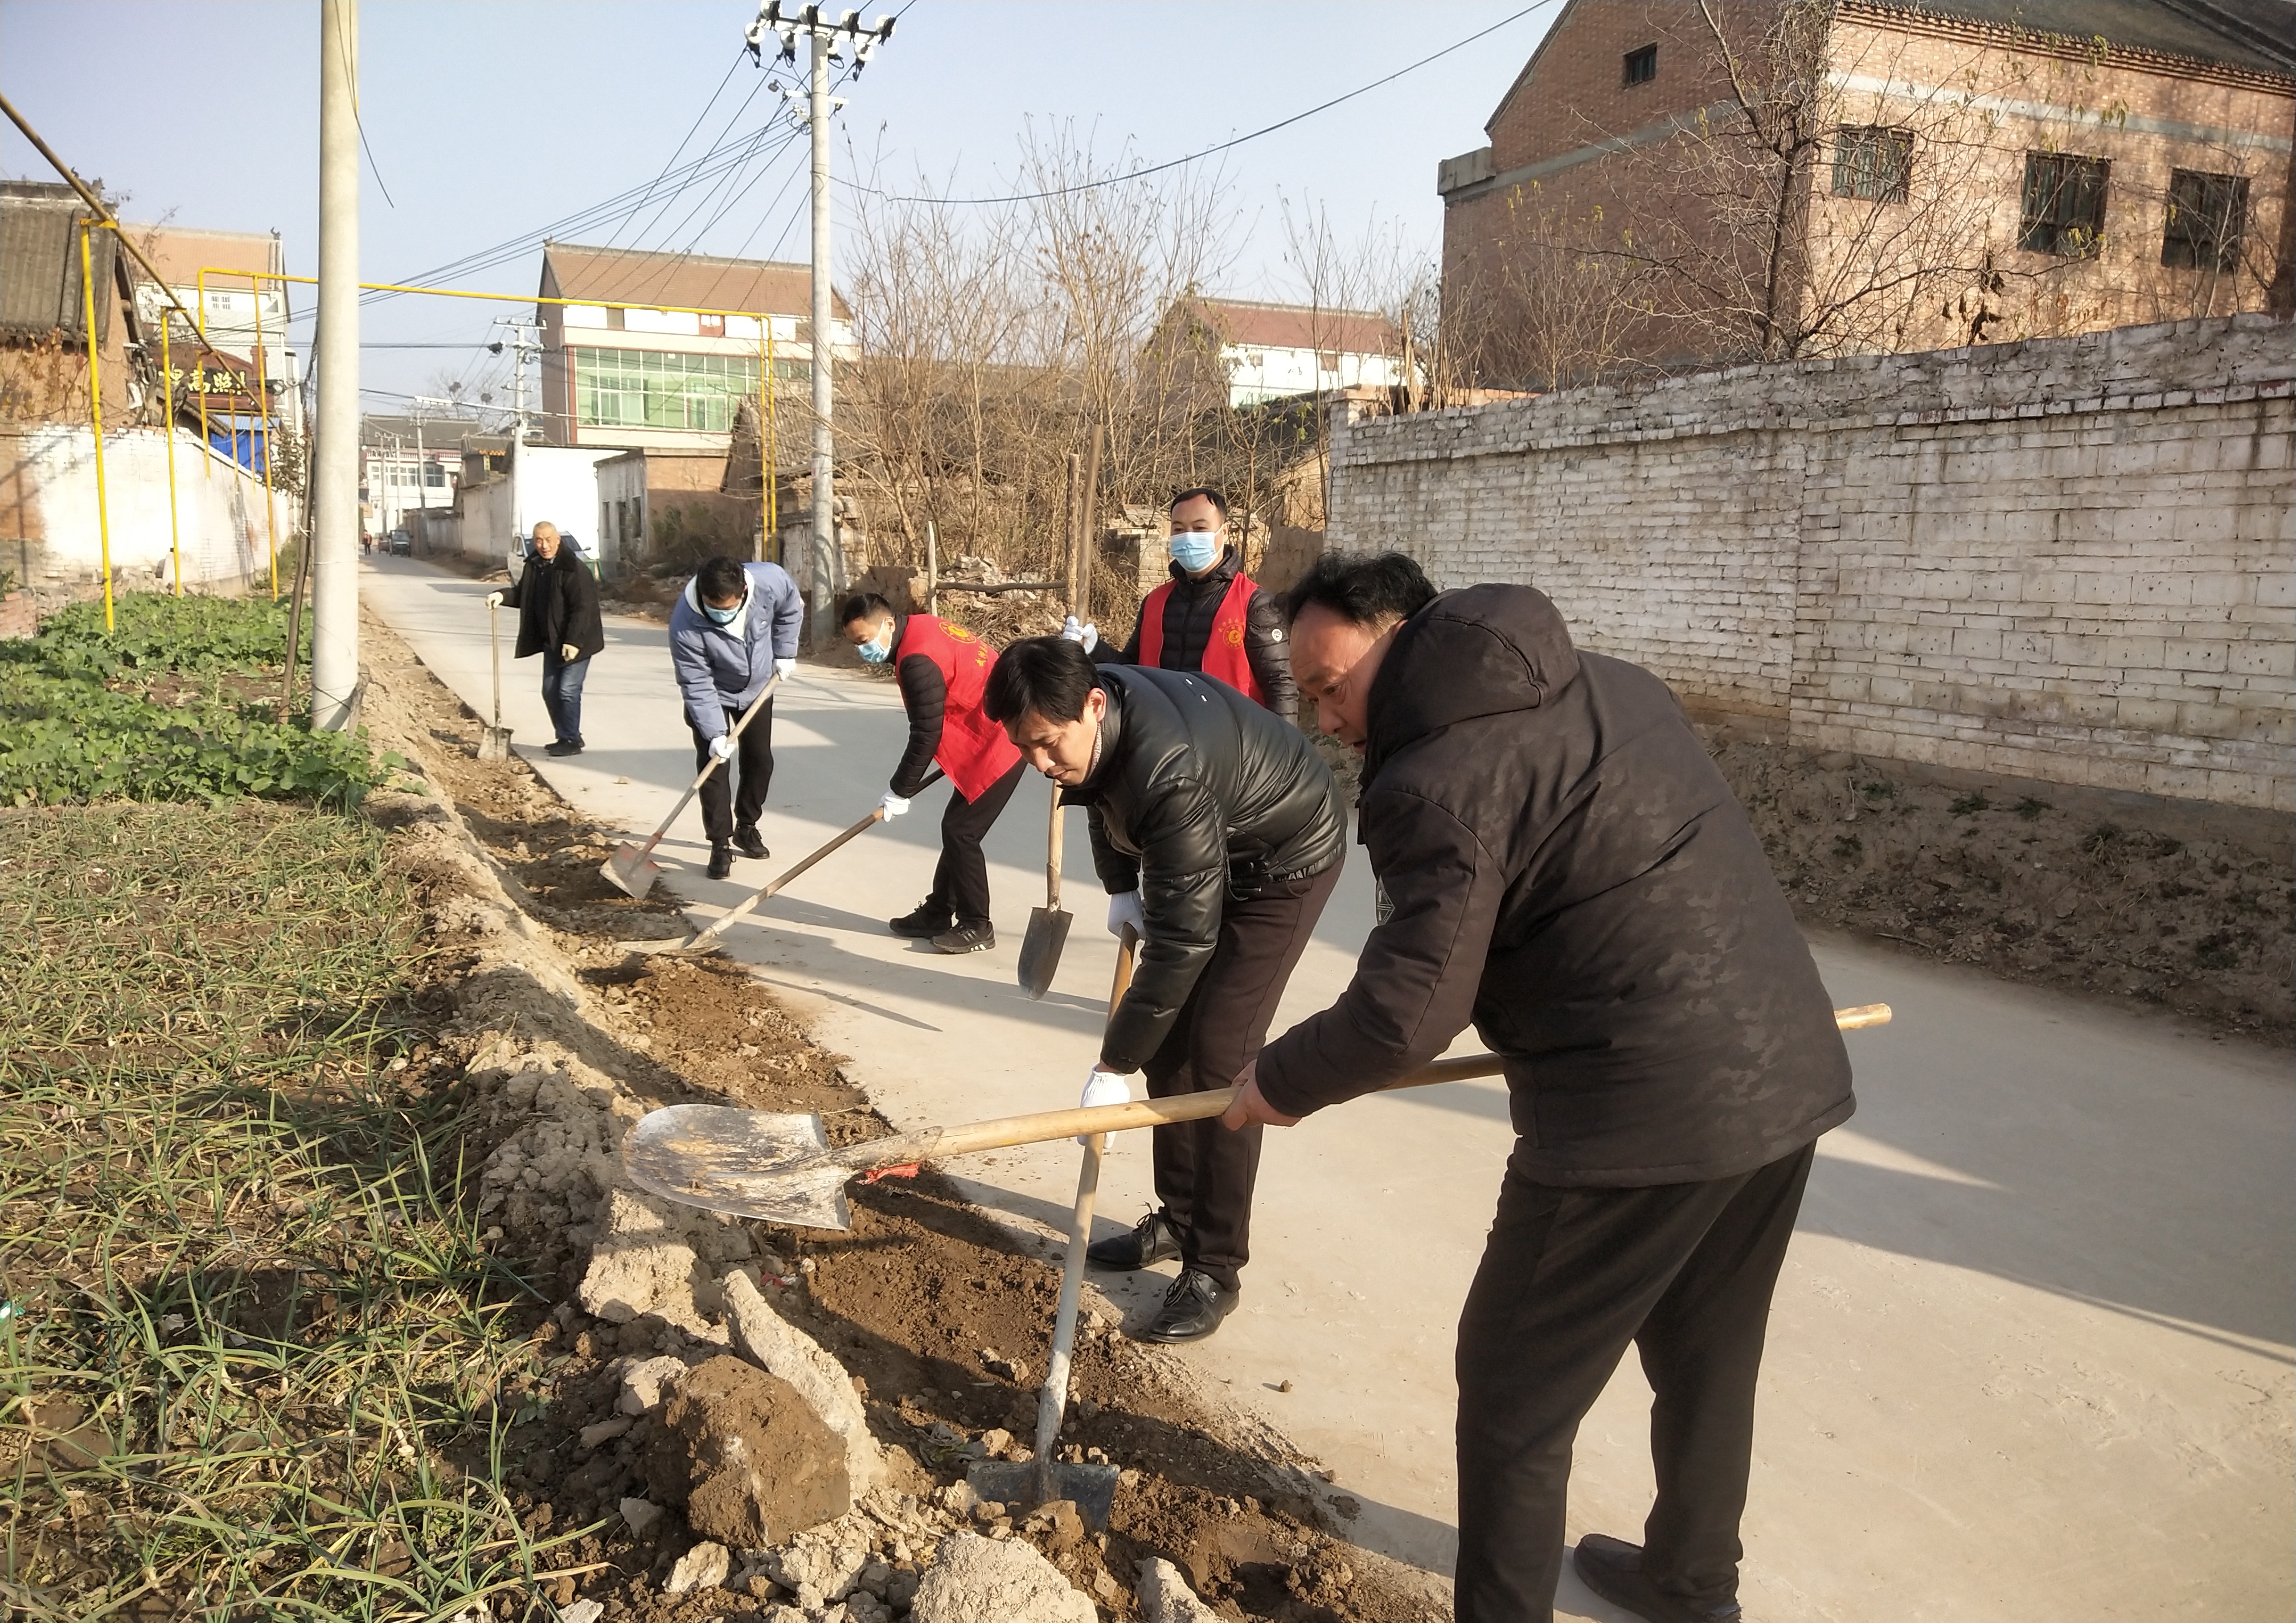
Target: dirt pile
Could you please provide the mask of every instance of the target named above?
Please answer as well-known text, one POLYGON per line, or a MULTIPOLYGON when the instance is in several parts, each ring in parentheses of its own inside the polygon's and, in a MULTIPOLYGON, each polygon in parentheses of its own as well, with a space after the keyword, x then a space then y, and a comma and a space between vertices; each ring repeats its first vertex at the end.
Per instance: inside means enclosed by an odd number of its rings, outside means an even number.
POLYGON ((842 1442, 788 1383, 733 1356, 712 1357, 676 1380, 642 1467, 657 1499, 682 1508, 692 1529, 706 1539, 739 1548, 766 1549, 799 1531, 836 1518, 850 1509, 852 1495, 842 1442))

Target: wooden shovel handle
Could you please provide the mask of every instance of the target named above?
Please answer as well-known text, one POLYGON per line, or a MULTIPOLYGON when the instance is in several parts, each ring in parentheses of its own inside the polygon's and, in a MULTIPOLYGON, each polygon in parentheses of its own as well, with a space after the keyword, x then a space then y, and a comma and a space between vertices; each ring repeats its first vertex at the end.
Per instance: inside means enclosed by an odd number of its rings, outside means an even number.
MULTIPOLYGON (((695 778, 638 852, 637 860, 648 857, 720 763, 713 757, 707 760, 695 778)), ((732 738, 736 742, 783 678, 776 673, 740 716, 731 732, 732 738)))
MULTIPOLYGON (((834 1153, 832 1160, 856 1169, 907 1163, 1069 1137, 1193 1121, 1223 1115, 1240 1090, 1234 1087, 1100 1107, 1067 1109, 913 1132, 861 1143, 834 1153)), ((1484 1053, 1437 1061, 1390 1084, 1386 1092, 1500 1074, 1504 1062, 1499 1055, 1484 1053)), ((1862 1029, 1888 1023, 1892 1012, 1886 1004, 1836 1011, 1837 1027, 1845 1029, 1862 1029)))
MULTIPOLYGON (((813 866, 883 819, 884 812, 882 805, 768 882, 694 937, 686 945, 687 948, 717 935, 728 926, 739 921, 813 866)), ((943 774, 937 768, 919 787, 919 792, 939 780, 943 774)))
POLYGON ((1052 801, 1048 832, 1046 873, 1047 880, 1047 909, 1055 911, 1059 909, 1062 875, 1062 823, 1060 786, 1056 783, 1052 786, 1052 801))

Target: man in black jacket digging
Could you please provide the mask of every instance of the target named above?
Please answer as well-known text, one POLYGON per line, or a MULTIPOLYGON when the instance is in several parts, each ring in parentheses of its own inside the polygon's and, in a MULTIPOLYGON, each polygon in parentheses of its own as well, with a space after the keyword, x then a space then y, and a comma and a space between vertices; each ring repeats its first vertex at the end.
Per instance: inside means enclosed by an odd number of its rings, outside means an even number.
POLYGON ((1265 1047, 1226 1122, 1279 1125, 1378 1088, 1439 1054, 1468 1022, 1505 1061, 1517 1136, 1486 1251, 1462 1316, 1458 1348, 1459 1623, 1548 1620, 1563 1550, 1565 1493, 1574 1431, 1631 1340, 1650 1379, 1656 1496, 1641 1547, 1595 1534, 1580 1540, 1574 1564, 1591 1589, 1653 1623, 1734 1620, 1756 1383, 1770 1300, 1819 1135, 1852 1113, 1849 1066, 1824 988, 1750 824, 1663 682, 1634 665, 1576 650, 1554 604, 1529 587, 1485 585, 1438 595, 1410 559, 1324 557, 1288 594, 1295 674, 1324 728, 1364 754, 1358 829, 1391 905, 1341 1000, 1265 1047))
MULTIPOLYGON (((1143 1070, 1152 1098, 1225 1087, 1259 1049, 1283 988, 1337 881, 1344 855, 1345 800, 1310 740, 1233 687, 1201 675, 1094 664, 1078 642, 1046 636, 1013 643, 988 676, 986 707, 1030 765, 1063 788, 1063 803, 1086 805, 1096 873, 1112 898, 1136 892, 1141 947, 1131 986, 1110 1018, 1086 1102, 1111 1102, 1126 1095, 1119 1078, 1143 1070)), ((1177 1256, 1183 1268, 1143 1340, 1188 1342, 1210 1335, 1238 1300, 1260 1143, 1257 1127, 1232 1133, 1210 1119, 1153 1129, 1154 1181, 1161 1207, 1129 1233, 1090 1248, 1098 1266, 1136 1270, 1177 1256)))

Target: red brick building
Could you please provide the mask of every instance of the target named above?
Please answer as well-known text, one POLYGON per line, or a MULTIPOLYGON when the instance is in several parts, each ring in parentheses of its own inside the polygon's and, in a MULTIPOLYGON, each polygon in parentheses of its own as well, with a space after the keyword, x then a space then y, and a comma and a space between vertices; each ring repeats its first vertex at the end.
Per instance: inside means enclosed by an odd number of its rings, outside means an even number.
POLYGON ((2292 150, 2296 144, 2296 4, 2285 0, 1571 0, 1486 125, 1490 144, 1441 163, 1446 327, 1477 381, 1545 388, 1596 374, 1755 358, 1924 348, 2269 307, 2287 299, 2292 150))

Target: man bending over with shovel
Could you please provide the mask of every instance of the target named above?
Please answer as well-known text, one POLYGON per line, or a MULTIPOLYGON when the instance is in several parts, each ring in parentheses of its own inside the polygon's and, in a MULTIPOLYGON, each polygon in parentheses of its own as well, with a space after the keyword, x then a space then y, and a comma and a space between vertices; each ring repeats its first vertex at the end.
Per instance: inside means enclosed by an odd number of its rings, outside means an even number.
POLYGON ((1827 994, 1752 827, 1664 683, 1633 664, 1576 650, 1555 605, 1529 586, 1482 585, 1439 595, 1409 558, 1325 556, 1287 594, 1295 672, 1323 726, 1364 755, 1359 832, 1391 904, 1341 1000, 1266 1046, 1225 1120, 1250 1133, 1381 1088, 1440 1053, 1470 1021, 1504 1062, 1517 1138, 1458 1337, 1459 1623, 1547 1623, 1562 1562, 1566 1488, 1574 1434, 1631 1340, 1654 1391, 1651 1441, 1657 1494, 1639 1545, 1589 1533, 1573 1564, 1594 1592, 1652 1623, 1734 1623, 1756 1384, 1771 1298, 1820 1135, 1853 1111, 1849 1064, 1827 994))
POLYGON ((840 607, 841 633, 866 664, 894 664, 910 729, 908 742, 882 802, 887 821, 905 813, 937 761, 953 786, 941 826, 942 850, 931 889, 919 908, 889 922, 893 934, 928 940, 940 952, 955 954, 989 950, 995 944, 982 840, 1009 800, 1024 768, 1018 750, 983 709, 986 684, 997 655, 974 635, 931 615, 898 615, 879 594, 850 596, 840 607))
MULTIPOLYGON (((672 665, 696 750, 695 767, 737 754, 733 725, 777 671, 785 677, 794 670, 803 604, 796 585, 780 566, 768 562, 741 563, 721 554, 704 561, 672 610, 668 635, 672 665)), ((700 789, 705 830, 712 848, 707 876, 722 880, 731 873, 734 851, 759 861, 770 855, 757 826, 773 775, 772 700, 768 698, 738 738, 739 792, 728 785, 726 771, 714 772, 700 789)))
MULTIPOLYGON (((1041 636, 1006 647, 990 674, 986 707, 1029 764, 1062 787, 1063 802, 1086 806, 1095 869, 1113 898, 1110 929, 1142 939, 1131 986, 1111 1015, 1085 1102, 1119 1102, 1128 1075, 1144 1070, 1152 1098, 1226 1087, 1260 1046, 1277 1000, 1341 873, 1347 820, 1344 796, 1309 738, 1230 685, 1198 674, 1125 666, 1096 667, 1078 641, 1041 636)), ((1091 1247, 1089 1259, 1104 1268, 1139 1269, 1177 1256, 1183 1268, 1142 1340, 1186 1343, 1211 1335, 1238 1300, 1259 1149, 1258 1128, 1229 1133, 1210 1119, 1153 1128, 1154 1181, 1160 1205, 1129 1233, 1091 1247)))

